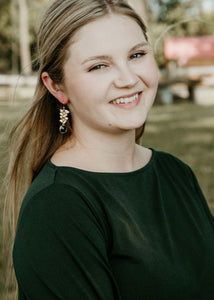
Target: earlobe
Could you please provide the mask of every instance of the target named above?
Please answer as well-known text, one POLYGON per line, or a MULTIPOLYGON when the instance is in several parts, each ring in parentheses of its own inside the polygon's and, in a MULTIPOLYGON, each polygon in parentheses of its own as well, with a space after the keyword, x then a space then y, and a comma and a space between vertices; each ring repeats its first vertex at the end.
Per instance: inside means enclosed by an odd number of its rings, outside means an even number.
POLYGON ((63 104, 67 104, 69 101, 68 97, 67 96, 63 91, 63 90, 59 88, 57 84, 52 80, 47 72, 43 72, 41 76, 43 82, 48 91, 61 103, 63 104))

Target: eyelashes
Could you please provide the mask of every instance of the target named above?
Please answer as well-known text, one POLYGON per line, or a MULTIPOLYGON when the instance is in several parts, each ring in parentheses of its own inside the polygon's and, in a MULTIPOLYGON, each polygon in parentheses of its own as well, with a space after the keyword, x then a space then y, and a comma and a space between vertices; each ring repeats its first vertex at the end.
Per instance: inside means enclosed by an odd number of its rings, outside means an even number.
MULTIPOLYGON (((89 68, 88 72, 97 71, 99 71, 109 67, 110 64, 108 63, 100 63, 98 64, 97 64, 89 68)), ((136 60, 140 59, 148 53, 149 52, 144 51, 141 51, 137 52, 131 55, 128 59, 131 60, 136 60)))
POLYGON ((141 58, 141 57, 146 55, 148 53, 144 51, 145 52, 139 52, 135 53, 129 57, 131 58, 129 59, 137 59, 141 58))
POLYGON ((97 70, 100 70, 108 66, 103 64, 99 64, 97 65, 96 65, 93 67, 89 69, 89 72, 97 70))

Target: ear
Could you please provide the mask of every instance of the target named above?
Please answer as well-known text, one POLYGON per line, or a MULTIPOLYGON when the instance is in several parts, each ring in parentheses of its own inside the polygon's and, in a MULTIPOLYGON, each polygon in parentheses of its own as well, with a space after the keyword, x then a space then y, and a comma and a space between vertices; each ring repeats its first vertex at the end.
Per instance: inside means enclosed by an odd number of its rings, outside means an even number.
POLYGON ((67 96, 64 91, 60 88, 59 89, 59 85, 58 85, 52 80, 47 72, 43 72, 41 76, 43 82, 45 86, 48 90, 59 102, 63 104, 67 104, 69 101, 68 97, 67 96))

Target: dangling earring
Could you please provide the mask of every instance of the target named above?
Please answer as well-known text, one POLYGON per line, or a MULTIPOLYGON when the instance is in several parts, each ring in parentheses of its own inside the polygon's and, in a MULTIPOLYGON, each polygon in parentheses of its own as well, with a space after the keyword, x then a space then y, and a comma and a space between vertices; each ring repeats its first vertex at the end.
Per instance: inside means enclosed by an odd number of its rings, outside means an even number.
POLYGON ((60 109, 60 122, 61 124, 59 128, 59 132, 62 134, 63 134, 67 133, 67 129, 66 124, 68 120, 68 117, 67 117, 69 113, 69 111, 65 109, 65 108, 64 104, 62 109, 60 109))

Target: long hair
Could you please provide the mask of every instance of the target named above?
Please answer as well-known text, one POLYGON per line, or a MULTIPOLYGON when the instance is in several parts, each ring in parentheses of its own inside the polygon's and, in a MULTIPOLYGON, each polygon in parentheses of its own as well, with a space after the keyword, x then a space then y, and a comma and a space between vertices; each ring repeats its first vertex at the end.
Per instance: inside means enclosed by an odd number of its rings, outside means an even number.
MULTIPOLYGON (((38 33, 39 68, 38 75, 38 79, 32 104, 27 112, 12 130, 9 138, 10 144, 10 160, 7 181, 8 188, 5 201, 4 214, 4 241, 8 242, 8 238, 14 240, 18 216, 23 197, 30 185, 45 163, 54 153, 63 144, 72 136, 72 118, 68 120, 69 126, 69 130, 66 135, 60 135, 58 130, 59 126, 58 120, 59 104, 58 100, 46 89, 40 76, 45 70, 56 84, 62 84, 64 79, 63 68, 68 56, 68 49, 73 36, 81 27, 94 20, 105 15, 114 13, 128 16, 135 20, 141 27, 147 41, 146 27, 142 20, 128 4, 123 0, 56 0, 49 6, 44 15, 38 33)), ((139 141, 143 127, 136 131, 136 141, 139 141)), ((11 251, 6 248, 10 258, 9 268, 12 268, 12 258, 11 251)))

